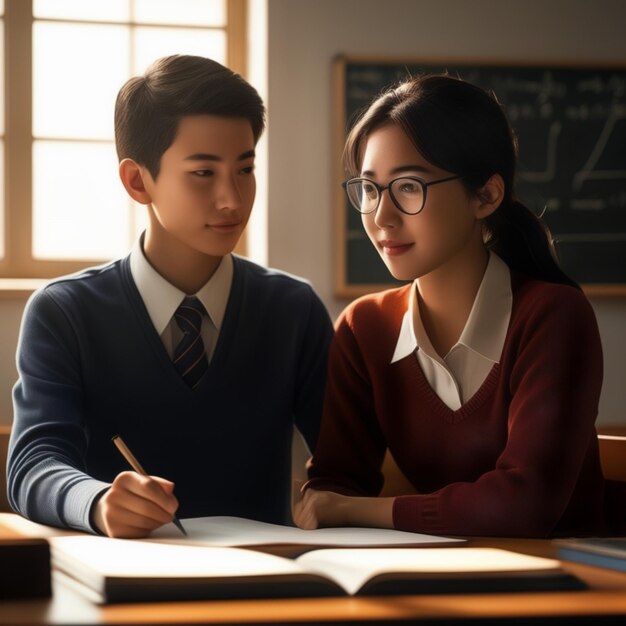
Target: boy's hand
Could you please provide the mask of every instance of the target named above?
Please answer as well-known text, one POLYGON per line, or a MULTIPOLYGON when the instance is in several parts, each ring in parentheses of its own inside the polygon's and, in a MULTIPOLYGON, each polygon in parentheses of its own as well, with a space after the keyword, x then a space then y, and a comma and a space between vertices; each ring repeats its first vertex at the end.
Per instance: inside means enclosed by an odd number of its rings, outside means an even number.
POLYGON ((111 486, 98 501, 95 507, 93 517, 94 522, 101 532, 111 537, 137 538, 146 536, 153 530, 171 521, 178 507, 178 502, 173 493, 174 483, 155 476, 143 476, 133 471, 126 471, 117 475, 111 486))

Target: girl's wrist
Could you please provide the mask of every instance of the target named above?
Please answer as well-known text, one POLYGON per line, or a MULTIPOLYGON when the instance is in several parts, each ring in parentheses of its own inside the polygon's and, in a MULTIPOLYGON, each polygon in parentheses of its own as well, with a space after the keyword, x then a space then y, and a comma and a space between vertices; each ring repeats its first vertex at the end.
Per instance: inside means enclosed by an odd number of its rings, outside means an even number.
POLYGON ((340 521, 341 525, 350 526, 360 526, 384 528, 393 528, 393 506, 394 498, 390 497, 359 497, 341 496, 343 501, 338 508, 342 519, 340 521))

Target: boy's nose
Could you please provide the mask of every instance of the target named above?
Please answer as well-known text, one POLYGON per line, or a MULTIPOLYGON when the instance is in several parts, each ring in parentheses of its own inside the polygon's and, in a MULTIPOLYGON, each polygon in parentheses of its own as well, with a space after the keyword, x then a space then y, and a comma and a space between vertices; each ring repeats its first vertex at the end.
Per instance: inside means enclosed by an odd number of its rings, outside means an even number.
POLYGON ((238 209, 242 204, 242 194, 236 180, 231 179, 223 181, 217 190, 216 203, 216 207, 221 210, 230 209, 238 209))

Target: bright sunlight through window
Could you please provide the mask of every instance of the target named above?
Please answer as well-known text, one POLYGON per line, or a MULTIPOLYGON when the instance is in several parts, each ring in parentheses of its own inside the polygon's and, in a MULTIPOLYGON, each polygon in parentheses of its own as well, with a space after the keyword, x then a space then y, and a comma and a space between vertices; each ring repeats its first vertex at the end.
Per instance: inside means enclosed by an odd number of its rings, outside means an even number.
MULTIPOLYGON (((151 62, 160 57, 176 53, 202 55, 226 64, 226 0, 34 0, 33 51, 33 257, 40 259, 112 259, 127 252, 145 224, 145 208, 134 204, 127 197, 117 175, 117 161, 113 140, 113 111, 116 93, 129 76, 142 73, 151 62)), ((0 126, 0 141, 4 130, 0 126)), ((0 143, 0 160, 3 154, 0 143)))

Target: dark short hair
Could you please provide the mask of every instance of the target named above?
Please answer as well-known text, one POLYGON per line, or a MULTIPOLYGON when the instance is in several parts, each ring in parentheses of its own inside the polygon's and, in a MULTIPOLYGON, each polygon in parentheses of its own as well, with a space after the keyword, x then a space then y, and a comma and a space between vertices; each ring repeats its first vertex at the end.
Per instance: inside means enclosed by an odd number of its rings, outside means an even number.
POLYGON ((185 55, 175 55, 158 59, 148 68, 143 76, 133 77, 124 84, 117 96, 115 107, 115 137, 118 159, 130 158, 148 169, 154 179, 158 176, 162 156, 175 140, 181 118, 188 116, 205 114, 233 118, 244 118, 250 121, 255 142, 260 138, 265 126, 265 107, 257 91, 238 74, 217 62, 204 57, 185 55))

